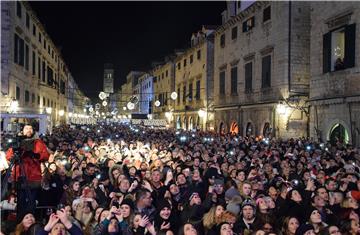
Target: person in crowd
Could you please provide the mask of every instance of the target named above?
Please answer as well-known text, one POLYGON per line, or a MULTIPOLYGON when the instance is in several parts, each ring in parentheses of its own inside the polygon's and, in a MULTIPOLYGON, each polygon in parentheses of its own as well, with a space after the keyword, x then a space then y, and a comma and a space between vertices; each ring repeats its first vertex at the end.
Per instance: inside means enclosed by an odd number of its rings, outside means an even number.
MULTIPOLYGON (((341 144, 332 146, 328 143, 321 143, 305 138, 282 140, 274 138, 264 141, 263 137, 249 136, 245 137, 199 131, 195 132, 163 130, 141 126, 110 123, 101 123, 95 127, 89 126, 79 126, 71 127, 64 125, 54 128, 52 133, 40 137, 44 144, 49 147, 49 157, 34 160, 42 165, 43 172, 39 177, 41 188, 36 197, 38 205, 47 207, 49 211, 55 208, 64 208, 69 222, 62 222, 57 212, 49 220, 50 213, 36 213, 34 221, 49 221, 44 232, 48 234, 71 232, 77 232, 75 226, 85 235, 111 234, 144 235, 198 234, 202 235, 225 234, 277 234, 286 235, 335 233, 337 229, 343 234, 354 234, 358 233, 360 188, 358 160, 360 156, 359 149, 341 144), (179 135, 190 137, 183 141, 179 140, 179 135), (311 146, 310 150, 305 146, 311 146)), ((29 223, 31 218, 20 224, 26 210, 17 213, 19 227, 11 226, 12 213, 2 211, 8 220, 2 220, 2 231, 7 234, 6 227, 27 235, 32 228, 42 226, 38 223, 29 223)), ((8 200, 11 194, 9 192, 1 201, 8 200)))
POLYGON ((17 210, 19 214, 25 211, 30 211, 35 212, 36 204, 36 200, 38 196, 38 193, 41 187, 42 176, 41 169, 41 163, 47 161, 49 158, 49 153, 47 150, 46 144, 36 135, 31 124, 25 124, 22 131, 19 135, 18 141, 20 141, 19 145, 20 147, 18 153, 15 152, 13 148, 9 148, 6 153, 6 158, 9 162, 13 157, 18 157, 12 176, 17 178, 15 180, 20 184, 19 189, 17 193, 18 198, 17 201, 17 210), (19 156, 15 155, 19 154, 19 156))

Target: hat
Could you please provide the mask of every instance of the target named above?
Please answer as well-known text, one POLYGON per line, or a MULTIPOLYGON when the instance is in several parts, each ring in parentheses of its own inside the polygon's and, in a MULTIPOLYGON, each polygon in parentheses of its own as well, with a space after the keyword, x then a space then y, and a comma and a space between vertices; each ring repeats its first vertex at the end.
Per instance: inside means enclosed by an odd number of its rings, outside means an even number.
POLYGON ((226 211, 228 211, 232 213, 237 216, 239 215, 241 209, 239 204, 236 204, 232 202, 230 202, 226 207, 226 211))
POLYGON ((134 210, 134 206, 135 208, 134 203, 131 199, 127 198, 126 198, 121 202, 120 206, 124 205, 128 205, 132 210, 134 210))
POLYGON ((198 192, 194 192, 190 195, 189 200, 190 202, 195 195, 199 196, 199 193, 198 192))
POLYGON ((166 207, 170 209, 172 208, 171 204, 167 200, 163 199, 164 200, 160 200, 157 205, 158 212, 159 211, 160 211, 165 208, 166 208, 166 207))
POLYGON ((228 189, 225 193, 225 199, 232 200, 233 197, 236 196, 240 196, 240 194, 238 190, 234 187, 232 187, 228 189))
POLYGON ((242 204, 241 207, 242 210, 245 206, 249 206, 253 207, 254 211, 256 209, 256 205, 254 201, 252 199, 248 198, 249 199, 245 199, 242 204))
POLYGON ((21 223, 23 219, 26 215, 30 214, 34 215, 34 213, 30 210, 26 210, 24 211, 19 213, 17 217, 17 224, 21 223))
POLYGON ((313 225, 309 224, 303 224, 299 226, 296 231, 295 235, 304 235, 307 231, 314 230, 314 229, 313 225))
POLYGON ((217 185, 224 185, 224 180, 219 178, 217 178, 214 180, 214 184, 217 185))

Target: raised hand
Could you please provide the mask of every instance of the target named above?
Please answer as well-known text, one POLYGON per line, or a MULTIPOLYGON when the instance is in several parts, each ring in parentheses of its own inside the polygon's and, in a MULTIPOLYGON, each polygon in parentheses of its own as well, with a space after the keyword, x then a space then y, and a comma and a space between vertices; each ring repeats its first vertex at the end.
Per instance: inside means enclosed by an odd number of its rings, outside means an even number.
POLYGON ((170 229, 170 223, 168 222, 169 223, 163 222, 161 225, 160 230, 166 230, 170 229))
POLYGON ((59 218, 55 213, 52 213, 49 218, 49 220, 45 227, 44 228, 45 231, 50 232, 53 227, 57 222, 58 224, 59 218))
POLYGON ((61 222, 62 222, 67 229, 70 229, 72 227, 72 223, 69 220, 65 211, 65 209, 60 209, 62 210, 57 210, 57 212, 56 213, 61 222))
POLYGON ((145 227, 148 223, 149 225, 149 219, 145 214, 140 220, 139 225, 141 227, 145 227))

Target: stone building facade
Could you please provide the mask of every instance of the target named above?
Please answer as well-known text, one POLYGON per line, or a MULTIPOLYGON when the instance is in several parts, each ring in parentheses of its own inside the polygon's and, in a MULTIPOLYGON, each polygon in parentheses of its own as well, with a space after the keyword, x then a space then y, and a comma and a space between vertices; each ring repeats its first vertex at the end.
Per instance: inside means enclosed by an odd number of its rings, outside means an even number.
POLYGON ((191 130, 195 129, 210 130, 214 128, 213 96, 214 92, 213 89, 214 83, 213 73, 214 63, 214 32, 216 27, 212 26, 203 26, 201 30, 193 34, 191 40, 191 47, 182 54, 176 57, 175 62, 175 88, 178 95, 176 102, 175 100, 174 122, 176 129, 182 129, 191 130))
POLYGON ((5 113, 9 111, 9 101, 16 100, 19 105, 17 113, 22 114, 40 114, 47 113, 53 125, 66 121, 66 117, 69 113, 68 106, 68 95, 69 89, 68 82, 70 73, 66 64, 64 61, 60 52, 54 44, 36 15, 27 2, 19 1, 1 1, 2 14, 1 43, 2 47, 1 54, 1 67, 2 71, 1 76, 1 112, 5 113))
POLYGON ((139 101, 139 113, 144 114, 148 114, 152 113, 153 90, 153 77, 148 73, 144 73, 139 79, 140 92, 139 101))
POLYGON ((306 102, 308 98, 310 74, 309 58, 310 54, 310 2, 268 2, 256 1, 246 8, 241 7, 242 1, 228 1, 227 9, 223 14, 223 25, 216 30, 214 46, 215 50, 214 69, 214 106, 215 110, 216 130, 220 132, 233 132, 241 135, 256 136, 274 136, 286 138, 297 136, 307 136, 308 130, 309 111, 306 102))
POLYGON ((335 144, 338 139, 345 143, 350 143, 356 146, 360 145, 360 50, 360 6, 358 2, 312 2, 311 5, 312 10, 311 15, 312 26, 311 31, 311 42, 310 67, 311 71, 310 96, 310 136, 321 141, 330 141, 335 144))
POLYGON ((172 57, 167 57, 163 62, 159 63, 153 63, 153 68, 150 72, 153 78, 153 86, 154 98, 152 103, 153 119, 165 119, 165 112, 169 113, 167 117, 169 124, 172 120, 172 116, 171 118, 169 114, 174 110, 174 104, 170 97, 172 92, 175 91, 175 66, 172 57), (159 101, 159 106, 156 106, 156 101, 159 101))

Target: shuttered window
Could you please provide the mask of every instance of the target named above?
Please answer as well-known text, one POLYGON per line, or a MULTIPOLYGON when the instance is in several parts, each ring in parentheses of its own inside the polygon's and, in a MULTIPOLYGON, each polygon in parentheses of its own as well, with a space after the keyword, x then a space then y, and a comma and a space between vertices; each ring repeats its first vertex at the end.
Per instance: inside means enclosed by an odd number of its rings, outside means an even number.
POLYGON ((271 87, 271 55, 269 55, 262 58, 262 88, 266 88, 271 87))
POLYGON ((251 92, 252 90, 252 62, 245 64, 245 92, 251 92))
POLYGON ((231 94, 233 95, 237 95, 237 85, 238 81, 237 76, 237 67, 233 67, 231 70, 231 94))
POLYGON ((220 78, 219 81, 220 85, 219 87, 219 91, 220 95, 225 95, 225 71, 221 71, 219 77, 220 78))

